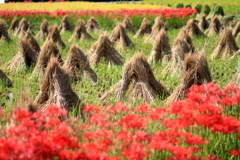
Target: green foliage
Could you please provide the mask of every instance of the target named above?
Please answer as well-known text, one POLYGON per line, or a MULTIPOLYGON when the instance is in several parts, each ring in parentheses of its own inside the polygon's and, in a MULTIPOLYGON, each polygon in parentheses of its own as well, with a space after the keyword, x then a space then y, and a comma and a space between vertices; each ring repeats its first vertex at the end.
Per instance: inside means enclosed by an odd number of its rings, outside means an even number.
POLYGON ((186 3, 185 8, 192 8, 191 4, 187 4, 186 3))
POLYGON ((224 16, 225 15, 223 9, 224 8, 220 5, 214 5, 213 12, 214 15, 219 15, 224 16))
POLYGON ((211 10, 209 6, 210 5, 205 4, 203 9, 203 13, 207 16, 211 11, 211 10))
POLYGON ((176 8, 184 8, 184 4, 182 3, 178 3, 176 6, 176 8))
POLYGON ((197 4, 194 9, 197 9, 195 10, 199 13, 201 13, 202 7, 202 5, 201 4, 197 4))

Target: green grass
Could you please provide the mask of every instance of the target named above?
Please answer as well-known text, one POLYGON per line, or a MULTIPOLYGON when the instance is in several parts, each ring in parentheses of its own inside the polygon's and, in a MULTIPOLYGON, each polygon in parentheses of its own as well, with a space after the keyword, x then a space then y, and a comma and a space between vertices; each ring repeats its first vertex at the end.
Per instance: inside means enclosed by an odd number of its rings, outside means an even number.
POLYGON ((197 4, 202 4, 204 6, 206 4, 208 4, 212 10, 212 6, 215 4, 218 4, 223 6, 224 11, 226 15, 238 15, 239 17, 240 12, 239 7, 240 9, 240 1, 236 0, 227 0, 229 1, 223 0, 202 0, 198 1, 194 0, 143 0, 143 3, 157 4, 161 6, 168 6, 173 8, 176 7, 177 4, 182 3, 183 3, 185 7, 188 3, 189 4, 192 6, 193 9, 197 4))
MULTIPOLYGON (((99 99, 103 93, 109 90, 109 88, 121 79, 122 70, 122 66, 109 66, 108 63, 101 63, 92 68, 96 73, 98 77, 98 81, 96 84, 92 84, 89 80, 83 79, 76 82, 72 82, 72 86, 74 91, 80 96, 82 103, 87 104, 92 103, 97 105, 101 105, 99 99)), ((29 71, 14 72, 10 73, 6 72, 9 77, 13 82, 13 88, 6 88, 1 83, 0 94, 1 96, 0 101, 0 105, 9 108, 15 105, 19 97, 19 92, 29 87, 31 95, 30 95, 33 100, 38 93, 39 87, 39 82, 35 80, 35 81, 28 79, 31 75, 33 67, 29 71), (9 94, 13 92, 13 99, 9 101, 9 94)), ((230 81, 232 76, 236 71, 238 61, 238 57, 233 59, 228 59, 224 60, 220 59, 213 60, 209 60, 209 65, 211 70, 213 81, 217 83, 222 87, 226 86, 230 81)), ((138 39, 133 39, 134 34, 129 34, 129 36, 132 40, 136 47, 127 48, 119 52, 123 57, 123 61, 125 62, 131 58, 135 53, 141 52, 148 58, 150 55, 152 47, 152 43, 143 43, 145 37, 141 37, 138 39)), ((165 85, 168 90, 172 93, 176 86, 180 84, 180 75, 176 75, 168 74, 167 76, 162 74, 162 71, 166 66, 160 63, 152 64, 151 66, 155 75, 157 79, 165 85)), ((3 41, 0 42, 0 62, 2 66, 11 59, 17 52, 17 45, 19 38, 14 37, 12 33, 10 33, 10 37, 12 38, 12 42, 9 44, 3 41)), ((206 41, 208 42, 206 48, 205 53, 209 59, 211 53, 212 53, 218 42, 218 36, 208 38, 194 37, 193 40, 194 45, 198 51, 202 50, 206 41)), ((64 49, 59 48, 60 51, 64 60, 66 59, 66 55, 72 43, 77 43, 84 52, 90 49, 92 45, 95 41, 87 40, 82 42, 76 41, 69 43, 68 40, 71 36, 72 33, 68 32, 61 35, 62 39, 66 44, 67 47, 64 49)), ((170 29, 167 33, 169 37, 171 46, 174 39, 177 35, 180 29, 170 29)), ((34 21, 31 25, 37 27, 33 27, 33 32, 37 33, 38 29, 39 21, 34 21)), ((161 106, 161 100, 157 98, 153 105, 161 106)), ((97 41, 99 33, 89 32, 97 41)), ((110 35, 112 28, 102 28, 110 35)), ((43 40, 37 40, 40 46, 43 44, 43 40)), ((126 100, 123 102, 130 106, 130 102, 126 100)), ((51 24, 55 23, 55 20, 48 22, 51 24)), ((240 40, 237 41, 238 46, 240 46, 240 40)), ((108 103, 115 103, 112 101, 108 103)), ((140 100, 139 104, 142 103, 140 100)))

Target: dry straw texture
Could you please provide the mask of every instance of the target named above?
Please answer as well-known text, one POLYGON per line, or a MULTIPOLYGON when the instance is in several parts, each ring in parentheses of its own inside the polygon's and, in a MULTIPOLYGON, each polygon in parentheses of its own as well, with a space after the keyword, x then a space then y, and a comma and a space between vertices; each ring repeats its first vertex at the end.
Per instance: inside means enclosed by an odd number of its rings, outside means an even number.
POLYGON ((206 57, 205 57, 204 53, 196 53, 194 54, 190 53, 185 56, 184 65, 184 69, 181 78, 181 83, 174 91, 165 101, 165 105, 167 106, 173 102, 177 100, 179 100, 183 99, 189 88, 193 85, 201 85, 206 84, 212 81, 211 74, 208 65, 206 57))
POLYGON ((206 17, 204 14, 201 18, 201 19, 198 24, 199 29, 203 31, 209 28, 209 23, 206 19, 206 17))
POLYGON ((4 84, 5 83, 8 87, 12 87, 12 82, 2 70, 0 70, 0 76, 1 82, 2 80, 4 84))
POLYGON ((11 40, 8 34, 8 31, 7 30, 5 20, 4 22, 1 18, 0 21, 0 40, 5 40, 9 43, 11 40))
POLYGON ((69 42, 73 41, 75 39, 79 39, 77 40, 83 41, 85 39, 93 39, 93 37, 88 33, 87 32, 85 25, 85 23, 81 20, 80 19, 77 23, 77 26, 76 26, 73 34, 69 40, 69 42))
POLYGON ((164 28, 162 28, 159 33, 158 33, 153 45, 153 47, 151 55, 148 60, 149 63, 157 62, 158 61, 162 61, 163 57, 170 57, 171 55, 171 48, 169 43, 169 39, 164 28), (164 51, 164 55, 163 53, 164 51))
POLYGON ((8 31, 12 31, 13 33, 17 30, 19 26, 19 22, 17 17, 14 17, 14 18, 11 23, 9 27, 8 31))
POLYGON ((86 26, 85 26, 87 31, 89 32, 90 31, 99 31, 99 28, 97 22, 94 17, 91 17, 87 22, 86 26))
POLYGON ((209 27, 206 31, 205 33, 209 36, 212 36, 218 34, 222 31, 223 27, 220 21, 216 15, 212 20, 209 27))
POLYGON ((199 29, 198 25, 194 22, 194 19, 190 19, 187 23, 185 27, 186 30, 191 37, 195 35, 200 36, 205 36, 203 32, 199 29))
POLYGON ((135 31, 133 27, 129 18, 130 17, 125 17, 124 21, 123 19, 123 24, 122 24, 125 30, 130 33, 135 34, 135 31))
POLYGON ((54 43, 55 42, 59 47, 65 48, 66 46, 64 42, 62 40, 58 29, 57 25, 54 25, 50 27, 48 37, 47 36, 46 42, 52 39, 54 43))
POLYGON ((74 30, 72 29, 74 29, 72 25, 68 20, 68 16, 66 15, 65 15, 62 20, 60 25, 58 29, 59 29, 59 32, 72 31, 74 30))
POLYGON ((48 36, 49 30, 49 24, 47 20, 45 19, 44 19, 41 24, 40 26, 40 30, 35 37, 38 38, 42 39, 43 40, 48 36))
POLYGON ((217 47, 215 49, 211 56, 212 59, 217 58, 221 56, 223 58, 230 57, 228 56, 233 56, 235 54, 240 54, 236 52, 240 49, 239 48, 236 43, 231 30, 227 28, 225 28, 222 32, 220 36, 219 43, 217 47))
POLYGON ((233 36, 238 39, 240 39, 240 22, 239 20, 235 27, 233 31, 233 36))
POLYGON ((143 36, 148 35, 150 34, 152 30, 151 27, 150 22, 147 18, 143 18, 142 22, 139 29, 135 35, 134 37, 135 39, 139 37, 139 36, 143 36))
POLYGON ((108 61, 111 62, 116 65, 122 65, 123 63, 121 59, 120 58, 122 57, 115 49, 112 44, 107 35, 103 34, 102 33, 99 37, 98 41, 95 42, 92 47, 86 54, 88 58, 90 65, 93 66, 100 62, 101 57, 102 58, 104 58, 108 61))
POLYGON ((138 99, 143 101, 145 103, 152 102, 157 96, 164 97, 169 95, 168 91, 166 89, 161 83, 156 80, 154 76, 151 68, 143 54, 136 54, 135 56, 130 59, 130 61, 126 63, 123 70, 122 79, 117 83, 113 86, 112 86, 108 92, 104 93, 100 100, 104 103, 109 101, 110 100, 112 96, 114 96, 114 100, 117 101, 121 100, 122 98, 126 98, 128 99, 134 104, 138 99))
POLYGON ((20 36, 18 37, 24 36, 26 32, 29 28, 28 22, 27 21, 25 17, 23 17, 19 24, 18 28, 16 29, 18 30, 15 30, 14 36, 20 36))
POLYGON ((48 100, 38 106, 39 109, 43 111, 51 105, 53 105, 57 106, 61 109, 65 109, 69 112, 73 110, 73 107, 77 112, 81 101, 76 93, 72 90, 70 80, 69 74, 70 74, 68 69, 61 67, 59 63, 57 58, 51 58, 51 59, 48 64, 46 71, 49 74, 44 76, 46 77, 44 78, 48 78, 49 84, 49 91, 50 95, 48 100))
POLYGON ((174 41, 172 49, 172 56, 170 61, 165 69, 164 68, 163 74, 166 75, 170 73, 180 74, 182 72, 184 65, 184 61, 186 54, 188 54, 190 52, 194 53, 195 51, 195 49, 193 45, 192 40, 188 33, 185 29, 185 26, 179 33, 175 40, 174 41))
POLYGON ((159 15, 158 18, 157 16, 154 22, 154 25, 153 25, 151 33, 146 39, 144 42, 146 43, 147 42, 154 41, 156 37, 156 36, 161 29, 162 28, 164 28, 166 31, 168 28, 165 23, 161 18, 159 15))
POLYGON ((68 54, 67 58, 63 66, 71 71, 71 76, 72 76, 77 80, 82 77, 91 79, 92 82, 96 83, 97 81, 97 77, 96 73, 92 70, 87 59, 87 58, 83 52, 79 47, 77 44, 73 44, 70 49, 68 53, 68 54))

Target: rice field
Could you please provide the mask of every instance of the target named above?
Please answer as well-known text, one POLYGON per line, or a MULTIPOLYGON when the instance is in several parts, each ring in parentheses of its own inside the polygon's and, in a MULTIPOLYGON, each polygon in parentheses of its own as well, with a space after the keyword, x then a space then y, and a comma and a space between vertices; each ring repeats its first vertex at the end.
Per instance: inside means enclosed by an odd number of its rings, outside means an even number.
MULTIPOLYGON (((32 75, 36 72, 35 65, 31 64, 29 68, 16 71, 10 71, 3 66, 21 51, 22 36, 10 31, 8 33, 11 40, 10 44, 4 40, 0 40, 0 68, 13 82, 13 87, 7 87, 5 82, 0 81, 0 124, 0 159, 105 159, 200 159, 228 159, 237 160, 240 154, 239 145, 240 116, 239 111, 240 91, 238 86, 229 85, 236 74, 239 60, 238 55, 224 58, 218 57, 212 60, 212 55, 221 40, 220 34, 209 36, 191 35, 192 46, 197 54, 203 53, 208 63, 212 83, 198 82, 205 85, 191 87, 186 98, 166 106, 165 104, 167 97, 157 96, 153 101, 145 102, 143 98, 138 98, 133 104, 132 97, 122 98, 120 102, 116 102, 113 95, 104 104, 100 98, 117 83, 121 81, 126 64, 131 62, 131 66, 138 65, 131 58, 141 53, 147 59, 156 51, 155 40, 150 39, 146 41, 149 35, 134 37, 144 17, 135 16, 130 19, 135 33, 120 28, 121 32, 133 42, 128 47, 117 44, 106 47, 118 52, 117 57, 122 61, 123 65, 114 65, 108 56, 102 57, 96 65, 92 65, 92 61, 88 62, 97 76, 97 82, 93 83, 90 79, 84 77, 81 72, 77 72, 77 80, 72 77, 69 82, 72 89, 80 99, 82 110, 72 109, 69 118, 66 110, 59 110, 59 101, 49 105, 48 109, 43 112, 28 112, 32 102, 40 92, 44 92, 40 86, 41 80, 32 75), (82 116, 78 111, 82 112, 82 116)), ((107 26, 104 17, 97 19, 99 31, 84 30, 84 35, 83 39, 77 39, 79 30, 73 30, 79 24, 78 19, 86 23, 89 17, 68 16, 71 31, 63 31, 59 34, 65 47, 57 46, 63 62, 69 61, 68 54, 73 45, 78 46, 89 60, 100 52, 94 52, 94 46, 102 33, 113 42, 114 38, 113 29, 124 19, 120 18, 116 21, 108 19, 107 26)), ((157 81, 164 85, 170 94, 174 93, 177 87, 183 87, 183 70, 174 71, 166 71, 166 67, 173 61, 165 62, 159 62, 148 63, 157 81)), ((30 27, 33 37, 39 33, 41 23, 46 19, 51 26, 56 25, 56 29, 61 24, 62 16, 40 16, 36 18, 32 16, 26 16, 26 24, 30 27)), ((180 26, 173 26, 172 19, 164 19, 167 25, 165 39, 168 38, 171 51, 181 30, 180 26)), ((50 11, 54 10, 63 4, 69 10, 78 10, 77 4, 84 4, 81 9, 87 9, 93 3, 77 2, 68 2, 64 3, 55 3, 50 11)), ((106 10, 120 9, 128 4, 115 5, 107 7, 101 6, 106 10)), ((18 7, 32 7, 37 4, 30 6, 26 3, 22 5, 16 3, 12 6, 12 10, 18 10, 18 7)), ((42 50, 46 37, 41 39, 40 35, 36 40, 42 50)), ((147 17, 150 27, 153 27, 156 16, 147 17)), ((235 28, 238 18, 228 23, 231 31, 235 28)), ((14 17, 6 17, 7 29, 14 17)), ((142 79, 140 83, 136 79, 138 85, 142 87, 147 85, 142 79)), ((61 91, 49 96, 61 98, 61 91)), ((235 38, 236 46, 240 47, 240 38, 235 38)), ((186 25, 186 19, 180 20, 182 25, 186 25)), ((147 8, 153 6, 140 4, 137 7, 143 6, 147 8)), ((135 76, 142 73, 144 69, 140 72, 134 71, 135 76)), ((152 37, 160 36, 158 30, 152 37)), ((227 23, 219 17, 222 24, 227 23)), ((129 5, 130 9, 136 7, 129 5)), ((51 46, 56 44, 48 42, 51 46)), ((189 60, 194 61, 197 57, 189 60)), ((65 86, 69 85, 66 80, 65 86)), ((201 76, 199 71, 197 77, 201 76)), ((204 34, 208 35, 205 29, 204 34)), ((21 54, 18 60, 21 61, 21 54)), ((41 10, 46 9, 41 6, 41 10)), ((17 19, 22 20, 22 16, 17 19)), ((123 41, 123 37, 118 40, 123 41)), ((134 80, 130 85, 134 85, 134 80)))

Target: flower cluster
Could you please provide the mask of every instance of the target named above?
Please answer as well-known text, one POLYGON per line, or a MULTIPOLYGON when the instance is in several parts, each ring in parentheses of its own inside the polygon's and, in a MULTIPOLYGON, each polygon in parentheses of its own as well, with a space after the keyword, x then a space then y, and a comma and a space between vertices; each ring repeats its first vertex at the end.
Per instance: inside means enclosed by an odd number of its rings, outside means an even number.
MULTIPOLYGON (((113 160, 124 159, 139 160, 148 158, 159 159, 217 159, 217 157, 224 159, 228 159, 232 156, 240 156, 239 143, 240 138, 239 134, 240 126, 239 114, 235 115, 235 109, 239 107, 240 99, 240 89, 234 85, 230 85, 222 90, 215 84, 209 83, 208 85, 202 86, 194 86, 190 88, 186 100, 173 102, 168 108, 157 108, 147 104, 143 104, 136 107, 129 107, 119 101, 113 105, 101 107, 91 104, 84 106, 83 113, 85 117, 84 122, 75 118, 70 118, 62 122, 59 117, 66 116, 66 112, 54 106, 50 106, 44 113, 38 111, 33 113, 23 110, 17 110, 12 117, 9 127, 0 131, 0 159, 94 159, 108 159, 113 160), (224 155, 218 153, 217 145, 225 145, 224 155), (228 135, 231 138, 228 143, 228 135), (236 145, 230 142, 236 142, 236 145), (205 149, 210 147, 210 150, 205 149)), ((0 109, 0 116, 5 113, 0 109)))
POLYGON ((54 16, 63 16, 67 14, 69 15, 78 16, 92 16, 99 17, 99 16, 115 18, 123 18, 126 16, 132 17, 139 16, 141 17, 146 16, 152 16, 161 15, 161 16, 166 18, 167 19, 178 18, 183 19, 188 16, 193 14, 197 12, 196 11, 195 9, 186 8, 182 8, 174 9, 169 8, 165 9, 130 9, 110 10, 107 11, 103 10, 83 10, 73 11, 61 10, 59 9, 52 12, 44 10, 45 11, 35 10, 1 10, 0 13, 0 17, 4 17, 6 18, 16 16, 30 16, 28 15, 41 16, 45 15, 54 16))

